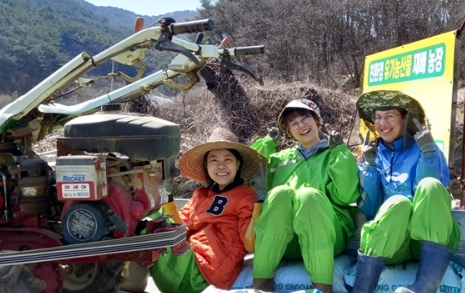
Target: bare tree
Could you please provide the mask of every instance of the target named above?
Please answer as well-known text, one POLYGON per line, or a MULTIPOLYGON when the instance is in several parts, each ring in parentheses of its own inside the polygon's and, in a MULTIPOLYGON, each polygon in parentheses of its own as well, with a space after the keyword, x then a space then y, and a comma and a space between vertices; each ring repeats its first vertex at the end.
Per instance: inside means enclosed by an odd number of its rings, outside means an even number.
POLYGON ((291 1, 269 0, 220 0, 216 1, 202 0, 202 8, 199 12, 201 17, 212 17, 215 21, 215 29, 209 36, 217 42, 225 32, 231 36, 236 46, 263 44, 267 47, 264 58, 248 60, 248 64, 260 69, 266 77, 290 81, 308 78, 323 82, 327 80, 336 86, 337 82, 333 77, 337 75, 349 75, 357 82, 361 80, 364 58, 368 54, 388 49, 451 30, 458 28, 464 18, 465 2, 460 0, 395 0, 391 1, 377 0, 295 0, 291 1))

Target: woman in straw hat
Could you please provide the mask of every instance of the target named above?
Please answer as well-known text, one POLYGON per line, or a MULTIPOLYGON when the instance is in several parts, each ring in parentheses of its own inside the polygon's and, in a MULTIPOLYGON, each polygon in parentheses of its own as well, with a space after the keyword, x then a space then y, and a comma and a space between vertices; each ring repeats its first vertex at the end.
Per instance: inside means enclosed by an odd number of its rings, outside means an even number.
POLYGON ((360 117, 368 128, 367 135, 362 141, 362 150, 365 160, 360 166, 360 180, 362 191, 359 206, 369 221, 364 224, 361 231, 361 238, 355 282, 353 292, 362 293, 373 293, 385 264, 398 264, 413 259, 421 259, 414 284, 406 288, 400 287, 395 292, 399 293, 412 292, 431 293, 436 292, 449 262, 452 250, 457 248, 460 238, 460 229, 451 212, 451 198, 446 188, 450 180, 448 168, 444 155, 434 142, 424 111, 418 101, 399 91, 387 91, 381 90, 366 93, 360 96, 356 104, 360 117), (373 142, 369 142, 370 130, 380 136, 373 142))
POLYGON ((254 206, 257 199, 257 195, 254 189, 243 184, 245 180, 252 178, 260 172, 260 164, 266 167, 267 159, 251 148, 238 142, 238 138, 227 129, 215 128, 207 142, 189 149, 180 159, 178 165, 183 176, 209 185, 197 188, 188 202, 179 212, 182 221, 190 224, 187 229, 187 241, 193 249, 180 257, 170 253, 157 260, 149 270, 158 288, 163 292, 178 292, 182 293, 201 292, 210 284, 222 289, 229 289, 236 279, 242 269, 243 259, 246 254, 245 235, 250 225, 254 206))
POLYGON ((343 251, 349 238, 355 235, 354 219, 349 211, 353 209, 349 205, 359 198, 358 171, 356 161, 353 155, 344 143, 340 134, 333 131, 326 139, 320 139, 319 130, 323 124, 318 106, 313 101, 306 99, 296 99, 287 104, 278 117, 279 127, 286 137, 294 139, 299 143, 295 146, 276 153, 276 142, 269 135, 254 143, 252 147, 269 156, 268 183, 269 191, 263 204, 261 213, 255 224, 256 241, 253 266, 254 288, 272 292, 274 275, 281 259, 302 259, 307 270, 311 277, 315 289, 319 289, 325 293, 332 293, 334 257, 343 251))

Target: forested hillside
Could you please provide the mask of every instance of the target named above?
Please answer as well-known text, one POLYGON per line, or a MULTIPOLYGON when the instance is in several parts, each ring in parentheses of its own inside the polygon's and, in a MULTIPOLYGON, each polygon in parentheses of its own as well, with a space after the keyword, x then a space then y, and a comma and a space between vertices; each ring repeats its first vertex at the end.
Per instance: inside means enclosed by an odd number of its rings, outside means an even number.
MULTIPOLYGON (((199 18, 211 17, 215 22, 215 31, 208 35, 218 41, 224 32, 232 37, 234 46, 249 45, 253 43, 266 45, 266 55, 255 63, 256 68, 266 77, 282 81, 311 80, 333 87, 340 86, 339 78, 344 75, 350 77, 356 84, 360 84, 365 56, 369 54, 398 46, 451 30, 458 29, 465 18, 465 0, 411 0, 407 1, 365 0, 295 0, 291 1, 271 0, 216 0, 202 0, 202 8, 199 12, 199 18)), ((461 76, 463 79, 465 69, 462 53, 461 76)))
MULTIPOLYGON (((459 28, 465 17, 465 1, 459 0, 446 1, 428 0, 395 1, 371 0, 352 0, 348 1, 318 0, 314 1, 304 0, 285 1, 273 0, 201 0, 202 6, 198 11, 183 11, 169 16, 179 21, 197 18, 212 18, 215 23, 215 30, 206 34, 212 42, 218 44, 225 35, 231 36, 231 46, 265 45, 267 53, 263 56, 234 60, 267 78, 284 82, 309 80, 318 84, 335 88, 344 87, 356 87, 360 85, 365 55, 411 42, 430 36, 459 28)), ((83 51, 94 54, 131 34, 134 21, 137 15, 129 11, 108 7, 97 7, 83 0, 2 0, 0 4, 0 65, 0 94, 21 95, 79 53, 83 51)), ((145 62, 149 65, 146 74, 166 65, 163 53, 151 52, 145 62)), ((110 63, 91 73, 97 75, 106 74, 111 71, 110 63)), ((162 16, 144 16, 146 26, 153 23, 162 16)), ((460 78, 464 77, 465 68, 463 53, 460 57, 460 78)), ((134 68, 124 68, 124 72, 130 75, 135 73, 134 68)))
MULTIPOLYGON (((134 20, 138 15, 135 13, 123 9, 111 7, 98 7, 92 4, 85 1, 81 0, 82 6, 93 11, 98 17, 106 19, 110 24, 114 25, 128 28, 132 29, 134 25, 134 20)), ((157 11, 147 11, 147 15, 143 15, 146 25, 150 25, 156 22, 161 17, 170 17, 174 18, 178 22, 187 20, 191 20, 196 18, 196 11, 188 10, 182 10, 181 6, 181 10, 161 15, 158 14, 157 11)), ((177 9, 177 7, 173 7, 173 10, 177 9)))
MULTIPOLYGON (((101 51, 133 33, 133 25, 137 15, 132 12, 117 8, 97 7, 82 0, 1 0, 0 8, 0 94, 17 96, 23 94, 82 51, 86 52, 92 55, 101 51)), ((99 67, 93 74, 107 74, 111 70, 110 64, 99 67)), ((186 18, 195 16, 195 12, 185 11, 170 17, 186 18)), ((144 16, 148 25, 154 22, 161 16, 144 16)), ((132 74, 136 71, 130 67, 123 70, 128 74, 132 74)))

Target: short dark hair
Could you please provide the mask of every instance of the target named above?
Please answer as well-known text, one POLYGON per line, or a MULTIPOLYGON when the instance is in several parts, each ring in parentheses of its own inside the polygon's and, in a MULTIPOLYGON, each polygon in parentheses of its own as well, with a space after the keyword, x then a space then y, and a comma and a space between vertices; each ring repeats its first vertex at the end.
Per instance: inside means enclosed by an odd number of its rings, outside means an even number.
MULTIPOLYGON (((380 111, 396 110, 398 110, 403 118, 405 118, 407 116, 408 112, 405 108, 393 106, 384 106, 382 107, 378 107, 374 109, 375 111, 375 112, 379 110, 380 111)), ((373 113, 373 117, 375 114, 376 113, 373 113)))
POLYGON ((311 115, 314 119, 316 122, 318 126, 320 121, 318 115, 314 112, 310 110, 302 108, 287 108, 283 111, 282 118, 287 128, 287 123, 288 119, 292 117, 303 116, 307 116, 311 115))

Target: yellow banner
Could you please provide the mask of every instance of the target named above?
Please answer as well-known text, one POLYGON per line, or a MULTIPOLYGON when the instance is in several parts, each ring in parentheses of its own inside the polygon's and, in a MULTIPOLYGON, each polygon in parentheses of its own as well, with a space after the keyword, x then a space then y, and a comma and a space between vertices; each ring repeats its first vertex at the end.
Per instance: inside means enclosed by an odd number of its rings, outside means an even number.
POLYGON ((436 143, 443 152, 450 166, 453 162, 451 148, 453 139, 451 143, 451 134, 455 128, 455 108, 452 101, 456 101, 456 94, 455 89, 457 79, 454 75, 454 65, 456 54, 456 44, 457 34, 455 30, 381 52, 366 56, 365 60, 363 92, 378 90, 399 90, 411 96, 420 102, 423 107, 431 125, 431 130, 436 143))

